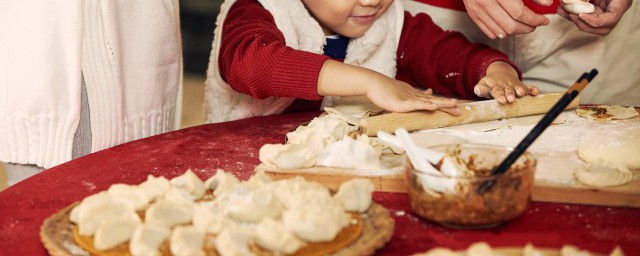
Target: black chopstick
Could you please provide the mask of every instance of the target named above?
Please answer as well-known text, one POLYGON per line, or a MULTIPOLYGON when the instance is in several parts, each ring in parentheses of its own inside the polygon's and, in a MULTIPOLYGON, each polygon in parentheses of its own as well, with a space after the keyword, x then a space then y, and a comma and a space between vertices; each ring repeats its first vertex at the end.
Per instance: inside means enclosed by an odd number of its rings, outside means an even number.
MULTIPOLYGON (((578 95, 594 78, 598 73, 597 69, 593 69, 588 73, 583 73, 580 77, 544 116, 515 148, 501 163, 492 173, 492 175, 497 175, 506 172, 509 168, 526 150, 544 131, 555 119, 578 95)), ((494 180, 483 182, 478 188, 478 192, 483 193, 490 189, 496 181, 494 180)))

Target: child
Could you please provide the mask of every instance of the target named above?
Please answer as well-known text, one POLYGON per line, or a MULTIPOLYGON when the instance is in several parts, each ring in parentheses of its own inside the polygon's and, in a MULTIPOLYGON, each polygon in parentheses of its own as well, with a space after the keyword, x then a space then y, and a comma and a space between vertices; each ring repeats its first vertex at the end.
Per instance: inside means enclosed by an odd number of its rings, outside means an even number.
MULTIPOLYGON (((460 112, 456 100, 433 96, 432 92, 445 96, 454 96, 462 98, 492 97, 503 103, 513 102, 516 97, 539 93, 535 87, 527 87, 519 80, 519 72, 504 54, 482 45, 469 43, 460 33, 441 31, 425 13, 413 17, 404 11, 401 1, 387 0, 226 0, 218 18, 208 75, 206 93, 208 122, 220 122, 260 115, 319 110, 324 96, 347 96, 364 95, 375 104, 389 111, 404 112, 419 110, 441 110, 457 116, 460 112)), ((326 98, 323 105, 331 105, 326 98)))

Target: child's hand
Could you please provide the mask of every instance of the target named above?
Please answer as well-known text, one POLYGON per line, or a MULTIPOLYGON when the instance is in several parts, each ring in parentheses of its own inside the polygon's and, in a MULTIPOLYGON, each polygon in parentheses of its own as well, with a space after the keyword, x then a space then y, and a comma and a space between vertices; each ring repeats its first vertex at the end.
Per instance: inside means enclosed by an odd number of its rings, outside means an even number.
POLYGON ((393 79, 389 78, 379 80, 379 82, 371 84, 366 90, 365 95, 376 105, 386 110, 397 112, 407 112, 419 110, 427 110, 431 111, 440 110, 455 115, 459 115, 461 111, 456 100, 433 96, 431 88, 424 91, 419 90, 406 83, 393 79))
POLYGON ((455 99, 449 99, 438 97, 432 95, 432 90, 421 91, 414 88, 408 84, 386 76, 382 74, 365 68, 353 66, 332 60, 326 60, 322 68, 318 80, 318 94, 324 96, 345 96, 366 95, 371 102, 385 110, 397 112, 408 112, 418 110, 430 110, 428 111, 440 110, 458 116, 461 112, 455 99))
POLYGON ((524 85, 519 79, 516 70, 514 70, 512 66, 507 63, 501 61, 497 61, 490 64, 487 69, 485 77, 482 78, 474 88, 474 92, 478 97, 494 98, 502 104, 514 102, 517 97, 522 97, 528 95, 536 95, 540 92, 537 87, 524 85))

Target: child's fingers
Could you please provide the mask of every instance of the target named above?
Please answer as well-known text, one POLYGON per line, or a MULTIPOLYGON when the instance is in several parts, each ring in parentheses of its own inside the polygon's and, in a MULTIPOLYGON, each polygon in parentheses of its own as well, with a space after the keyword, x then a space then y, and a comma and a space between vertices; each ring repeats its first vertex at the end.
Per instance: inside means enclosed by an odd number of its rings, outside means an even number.
POLYGON ((439 108, 439 110, 440 110, 447 113, 457 116, 461 114, 461 109, 458 107, 453 107, 451 108, 439 108))
POLYGON ((399 112, 408 112, 418 110, 426 110, 433 111, 438 109, 438 105, 435 104, 429 101, 422 98, 416 98, 414 99, 410 99, 403 101, 400 107, 403 110, 399 112))
POLYGON ((503 104, 505 104, 507 103, 507 99, 505 95, 505 91, 504 88, 498 86, 491 88, 491 96, 497 100, 499 102, 503 104))
POLYGON ((539 89, 537 87, 533 86, 527 86, 528 88, 528 92, 529 94, 534 96, 539 94, 539 89))
POLYGON ((431 97, 427 98, 422 98, 437 105, 440 108, 449 108, 458 106, 457 100, 438 97, 431 97))
POLYGON ((528 88, 523 84, 519 82, 514 86, 517 96, 521 97, 525 96, 530 93, 529 92, 528 88))
POLYGON ((424 94, 431 95, 433 94, 433 90, 430 88, 427 89, 421 92, 424 94))
POLYGON ((490 97, 491 88, 483 81, 480 81, 474 88, 474 92, 477 96, 486 98, 490 97))
POLYGON ((505 85, 503 86, 504 88, 505 96, 508 102, 510 103, 515 101, 516 97, 516 93, 515 88, 509 85, 505 85))

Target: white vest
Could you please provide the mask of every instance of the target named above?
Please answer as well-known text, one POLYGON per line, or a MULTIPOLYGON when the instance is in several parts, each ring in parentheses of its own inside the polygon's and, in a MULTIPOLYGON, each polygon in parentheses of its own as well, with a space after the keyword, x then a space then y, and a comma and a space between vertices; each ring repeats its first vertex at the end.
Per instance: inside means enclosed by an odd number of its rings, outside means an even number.
MULTIPOLYGON (((219 69, 218 60, 224 21, 236 0, 227 0, 222 4, 215 31, 205 90, 205 104, 207 121, 212 123, 228 121, 251 117, 282 113, 296 98, 270 97, 261 100, 236 91, 222 79, 219 69)), ((381 73, 390 77, 395 77, 396 71, 396 54, 404 20, 404 11, 401 1, 396 0, 389 8, 386 13, 382 15, 362 37, 351 40, 347 49, 347 53, 344 63, 367 68, 381 73)), ((326 38, 320 25, 309 13, 300 0, 287 1, 273 0, 258 0, 263 7, 273 15, 276 25, 285 37, 286 45, 295 49, 319 54, 323 54, 323 48, 326 43, 326 38)), ((331 106, 335 97, 324 97, 323 106, 331 106)))

